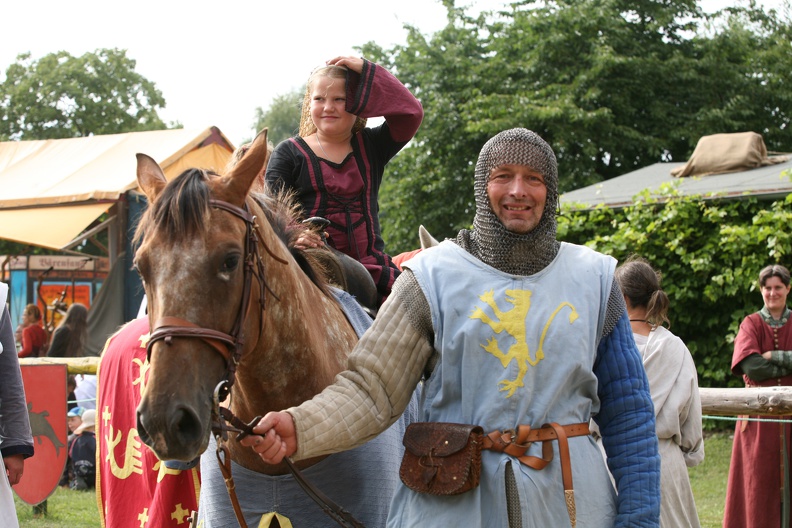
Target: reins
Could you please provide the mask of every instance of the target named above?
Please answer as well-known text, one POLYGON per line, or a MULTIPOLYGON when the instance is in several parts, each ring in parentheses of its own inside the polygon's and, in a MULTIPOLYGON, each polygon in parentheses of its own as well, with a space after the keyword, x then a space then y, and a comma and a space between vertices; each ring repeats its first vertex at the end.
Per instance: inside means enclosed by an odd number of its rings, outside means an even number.
MULTIPOLYGON (((246 204, 241 208, 222 200, 210 199, 210 206, 227 211, 245 222, 246 227, 242 298, 232 330, 228 333, 202 327, 179 317, 162 317, 155 322, 147 347, 147 354, 150 358, 153 343, 161 340, 168 346, 174 337, 200 339, 222 356, 226 364, 226 378, 219 383, 214 392, 212 430, 217 444, 216 455, 239 525, 243 528, 247 527, 237 496, 231 472, 231 459, 227 444, 229 432, 237 433, 237 442, 252 433, 253 428, 262 417, 258 416, 248 423, 243 422, 228 408, 220 405, 229 395, 235 380, 235 374, 245 346, 244 325, 250 309, 250 298, 252 278, 256 276, 260 289, 259 304, 261 312, 259 340, 263 332, 265 304, 265 294, 268 290, 277 301, 278 298, 265 282, 264 265, 259 252, 259 241, 256 229, 256 216, 250 213, 246 204)), ((287 457, 284 461, 298 484, 320 506, 323 511, 341 526, 353 528, 365 528, 353 515, 338 505, 304 478, 300 471, 287 457)), ((275 261, 287 265, 287 261, 274 254, 264 243, 260 244, 275 261)))

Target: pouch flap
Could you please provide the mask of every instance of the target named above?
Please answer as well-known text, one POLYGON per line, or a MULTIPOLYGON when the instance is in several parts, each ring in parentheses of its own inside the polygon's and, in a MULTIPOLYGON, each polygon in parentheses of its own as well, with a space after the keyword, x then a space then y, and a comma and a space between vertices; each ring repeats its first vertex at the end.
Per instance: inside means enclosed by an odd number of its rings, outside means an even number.
POLYGON ((404 435, 403 443, 406 449, 414 455, 419 457, 431 454, 436 457, 445 457, 458 452, 467 446, 471 433, 483 434, 483 429, 478 425, 432 422, 418 422, 409 424, 404 435))

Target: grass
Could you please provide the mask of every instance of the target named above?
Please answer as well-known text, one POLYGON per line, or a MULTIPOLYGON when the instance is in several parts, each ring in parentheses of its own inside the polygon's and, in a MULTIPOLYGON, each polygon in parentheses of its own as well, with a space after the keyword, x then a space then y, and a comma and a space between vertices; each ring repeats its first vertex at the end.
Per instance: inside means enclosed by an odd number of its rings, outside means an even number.
POLYGON ((700 522, 702 528, 722 528, 728 473, 730 462, 733 433, 722 433, 705 434, 705 459, 700 465, 689 469, 689 474, 700 522))
MULTIPOLYGON (((723 516, 728 472, 732 443, 731 433, 720 433, 706 434, 705 443, 705 459, 699 466, 688 469, 702 528, 721 528, 723 516)), ((21 528, 97 528, 101 527, 95 493, 91 493, 59 488, 47 501, 47 515, 39 518, 33 518, 33 507, 22 502, 15 495, 15 504, 21 528)))
POLYGON ((14 497, 17 514, 21 528, 100 528, 101 524, 99 516, 96 494, 88 491, 77 491, 58 487, 56 491, 47 500, 47 514, 34 519, 33 506, 26 504, 15 495, 14 497))

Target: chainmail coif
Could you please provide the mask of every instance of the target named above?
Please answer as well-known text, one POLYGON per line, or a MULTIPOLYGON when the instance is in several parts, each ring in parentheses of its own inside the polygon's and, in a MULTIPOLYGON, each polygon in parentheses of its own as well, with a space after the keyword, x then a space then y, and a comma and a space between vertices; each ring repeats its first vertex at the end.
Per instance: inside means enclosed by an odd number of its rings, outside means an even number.
POLYGON ((489 140, 482 149, 476 166, 474 188, 476 211, 472 230, 461 230, 455 240, 460 246, 485 263, 503 272, 516 275, 532 275, 547 267, 557 254, 561 244, 556 240, 557 225, 555 215, 558 204, 558 181, 556 157, 550 146, 534 132, 523 128, 517 128, 501 132, 489 140), (542 217, 534 230, 525 234, 518 234, 508 231, 492 210, 487 193, 487 186, 491 170, 505 164, 515 164, 524 165, 543 175, 547 189, 547 196, 542 217))

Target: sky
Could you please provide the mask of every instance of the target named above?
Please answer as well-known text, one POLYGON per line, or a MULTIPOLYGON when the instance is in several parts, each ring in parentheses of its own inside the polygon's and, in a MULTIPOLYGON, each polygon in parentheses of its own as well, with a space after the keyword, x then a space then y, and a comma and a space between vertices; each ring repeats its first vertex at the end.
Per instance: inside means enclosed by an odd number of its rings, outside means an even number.
MULTIPOLYGON (((216 125, 235 146, 254 136, 255 108, 267 109, 275 97, 300 88, 314 68, 338 55, 359 55, 353 48, 373 40, 385 49, 406 42, 405 23, 414 26, 427 36, 441 29, 446 24, 446 12, 439 0, 340 0, 333 2, 313 0, 276 0, 205 2, 174 0, 139 0, 125 4, 94 0, 40 0, 36 2, 5 2, 2 11, 3 24, 0 33, 0 80, 19 54, 29 51, 34 59, 59 51, 65 51, 75 56, 105 48, 126 49, 128 57, 136 61, 136 72, 154 83, 166 99, 166 107, 158 112, 166 123, 178 121, 187 128, 202 129, 216 125)), ((457 0, 456 5, 467 5, 469 15, 506 6, 508 0, 457 0)), ((737 4, 746 0, 703 0, 705 10, 737 4)), ((785 0, 762 0, 760 4, 777 7, 785 0)))

